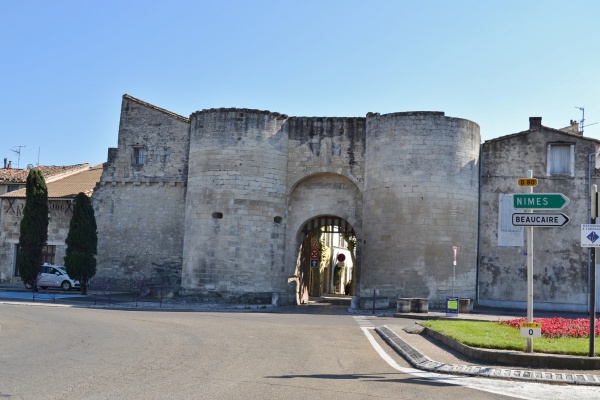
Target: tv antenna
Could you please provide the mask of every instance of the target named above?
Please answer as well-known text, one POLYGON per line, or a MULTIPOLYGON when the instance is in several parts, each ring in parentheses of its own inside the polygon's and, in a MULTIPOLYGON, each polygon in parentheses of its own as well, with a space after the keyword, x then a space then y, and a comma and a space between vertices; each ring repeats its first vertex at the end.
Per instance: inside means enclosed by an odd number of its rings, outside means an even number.
POLYGON ((26 145, 23 145, 19 146, 15 146, 15 148, 11 149, 10 150, 18 155, 17 165, 17 169, 19 169, 20 159, 21 152, 21 148, 26 147, 26 145))
POLYGON ((580 121, 579 128, 580 133, 583 135, 584 129, 584 127, 593 125, 597 124, 597 122, 586 125, 584 124, 585 122, 585 112, 584 107, 576 107, 578 106, 574 107, 582 111, 582 117, 580 121))

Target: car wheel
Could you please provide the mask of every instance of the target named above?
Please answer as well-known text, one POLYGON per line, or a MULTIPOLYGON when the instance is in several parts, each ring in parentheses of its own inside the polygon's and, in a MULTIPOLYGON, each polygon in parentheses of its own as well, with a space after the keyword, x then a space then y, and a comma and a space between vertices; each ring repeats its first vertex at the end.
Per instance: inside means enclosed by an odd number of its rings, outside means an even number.
POLYGON ((71 289, 71 285, 70 282, 66 281, 63 281, 61 285, 61 289, 64 291, 69 291, 71 289))

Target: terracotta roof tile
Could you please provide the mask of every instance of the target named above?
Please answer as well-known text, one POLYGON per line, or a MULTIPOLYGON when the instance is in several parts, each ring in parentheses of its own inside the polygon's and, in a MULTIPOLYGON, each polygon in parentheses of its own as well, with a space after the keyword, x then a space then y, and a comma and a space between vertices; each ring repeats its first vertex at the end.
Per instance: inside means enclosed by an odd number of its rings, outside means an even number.
MULTIPOLYGON (((103 169, 103 164, 92 167, 88 167, 80 172, 70 174, 61 178, 47 181, 48 195, 49 198, 74 198, 79 192, 83 192, 90 197, 97 183, 100 179, 103 169)), ((5 198, 22 198, 26 197, 26 189, 22 188, 5 194, 0 197, 5 198)))
MULTIPOLYGON (((74 173, 78 171, 88 169, 89 165, 86 163, 80 164, 68 166, 43 166, 35 167, 41 170, 47 183, 57 177, 64 175, 62 174, 74 173)), ((30 170, 26 169, 0 168, 0 181, 19 183, 25 183, 30 170)))

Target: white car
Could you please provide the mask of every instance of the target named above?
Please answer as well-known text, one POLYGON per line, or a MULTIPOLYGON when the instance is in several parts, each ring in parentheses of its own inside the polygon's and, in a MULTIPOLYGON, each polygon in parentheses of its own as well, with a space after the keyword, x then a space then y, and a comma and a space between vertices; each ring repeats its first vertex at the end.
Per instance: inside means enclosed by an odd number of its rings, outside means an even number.
MULTIPOLYGON (((47 264, 41 265, 41 269, 37 279, 37 286, 43 289, 47 289, 49 287, 62 289, 64 291, 68 291, 74 288, 76 289, 80 289, 80 282, 69 277, 69 276, 64 268, 65 267, 47 264)), ((26 289, 31 289, 31 285, 29 283, 25 283, 26 289)))

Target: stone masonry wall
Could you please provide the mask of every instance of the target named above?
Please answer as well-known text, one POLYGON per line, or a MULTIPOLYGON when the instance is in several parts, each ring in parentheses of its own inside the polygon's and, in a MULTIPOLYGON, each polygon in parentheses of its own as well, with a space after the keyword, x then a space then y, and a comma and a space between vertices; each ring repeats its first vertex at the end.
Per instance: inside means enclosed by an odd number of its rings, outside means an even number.
MULTIPOLYGON (((325 215, 334 215, 344 219, 351 224, 360 239, 362 232, 362 216, 363 210, 362 193, 364 181, 365 133, 365 118, 317 118, 293 117, 288 120, 290 138, 289 142, 287 176, 288 206, 287 216, 286 273, 290 276, 297 276, 297 258, 303 238, 299 233, 304 223, 315 217, 325 215)), ((360 272, 360 252, 363 244, 359 243, 357 250, 357 267, 360 272)), ((292 299, 296 294, 297 286, 291 285, 288 289, 294 293, 288 293, 292 299)))
POLYGON ((430 304, 442 304, 446 296, 452 294, 452 274, 453 246, 459 246, 459 260, 456 270, 455 294, 462 297, 475 298, 478 191, 478 159, 480 142, 479 125, 467 120, 445 117, 443 113, 429 112, 414 113, 372 114, 367 115, 367 128, 363 228, 365 245, 362 260, 361 296, 369 296, 375 290, 393 300, 397 297, 422 297, 430 299, 430 304))
POLYGON ((172 183, 118 183, 100 184, 93 196, 93 204, 97 221, 99 237, 97 276, 93 279, 110 280, 118 287, 128 286, 134 281, 149 280, 175 291, 180 286, 182 258, 181 253, 183 245, 183 216, 185 197, 185 192, 180 184, 172 183))
POLYGON ((287 116, 266 111, 239 109, 212 109, 194 113, 191 118, 190 172, 188 178, 183 269, 183 287, 190 293, 199 292, 204 295, 227 299, 247 295, 247 301, 270 301, 272 293, 284 291, 287 285, 284 266, 285 241, 286 183, 288 136, 285 124, 287 116))
POLYGON ((520 246, 499 246, 499 194, 528 193, 529 187, 519 187, 516 180, 527 176, 527 171, 532 170, 539 183, 533 190, 538 193, 562 193, 570 199, 570 203, 561 211, 545 211, 553 213, 562 212, 570 217, 571 221, 563 227, 534 228, 534 304, 536 309, 585 311, 587 306, 588 252, 580 244, 580 225, 587 223, 589 199, 588 191, 589 175, 588 155, 596 151, 598 144, 579 135, 571 135, 541 126, 528 132, 487 141, 482 146, 480 248, 480 303, 491 306, 525 308, 527 303, 527 265, 525 232, 520 246), (549 143, 575 144, 575 176, 565 175, 547 176, 547 148, 549 143))
POLYGON ((358 294, 370 296, 373 288, 392 299, 398 296, 418 296, 439 300, 452 291, 452 246, 460 246, 455 289, 459 296, 474 297, 475 288, 478 180, 479 126, 469 121, 446 117, 441 113, 368 114, 367 118, 319 118, 291 117, 267 111, 240 109, 210 109, 193 113, 190 120, 124 95, 118 149, 110 149, 102 180, 92 200, 99 220, 99 267, 107 276, 134 277, 165 271, 170 280, 180 271, 182 294, 200 294, 222 298, 263 301, 276 292, 282 304, 292 300, 296 294, 293 284, 303 224, 315 217, 332 214, 349 222, 357 234, 358 294), (145 148, 148 159, 143 165, 136 165, 132 157, 135 148, 145 148))
MULTIPOLYGON (((23 210, 25 203, 25 198, 9 198, 0 200, 1 211, 0 218, 2 236, 0 236, 0 265, 2 268, 0 271, 0 281, 14 281, 14 273, 16 258, 16 246, 19 242, 20 230, 20 224, 23 217, 23 210)), ((72 215, 72 200, 57 200, 49 199, 49 209, 50 213, 49 217, 48 238, 47 244, 56 246, 55 259, 54 263, 57 265, 64 265, 64 260, 66 248, 65 241, 68 234, 70 222, 72 215)))
POLYGON ((111 279, 117 284, 126 285, 137 279, 150 279, 176 290, 180 283, 184 225, 184 215, 189 147, 189 119, 125 95, 123 99, 119 131, 118 149, 109 149, 109 155, 101 180, 92 197, 98 228, 98 279, 111 279), (135 147, 143 148, 145 155, 143 163, 136 164, 133 155, 135 147))

